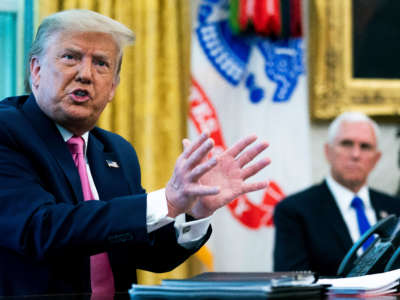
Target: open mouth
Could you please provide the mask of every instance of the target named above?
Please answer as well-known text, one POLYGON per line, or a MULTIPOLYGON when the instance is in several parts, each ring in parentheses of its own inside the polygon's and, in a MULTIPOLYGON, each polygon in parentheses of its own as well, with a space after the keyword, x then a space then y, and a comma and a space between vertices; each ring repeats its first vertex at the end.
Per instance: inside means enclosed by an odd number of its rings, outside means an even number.
POLYGON ((83 97, 88 96, 88 92, 84 90, 77 90, 73 91, 73 94, 78 97, 83 97))
POLYGON ((84 102, 90 99, 90 93, 88 91, 81 89, 75 89, 71 94, 72 97, 74 101, 79 102, 84 102))

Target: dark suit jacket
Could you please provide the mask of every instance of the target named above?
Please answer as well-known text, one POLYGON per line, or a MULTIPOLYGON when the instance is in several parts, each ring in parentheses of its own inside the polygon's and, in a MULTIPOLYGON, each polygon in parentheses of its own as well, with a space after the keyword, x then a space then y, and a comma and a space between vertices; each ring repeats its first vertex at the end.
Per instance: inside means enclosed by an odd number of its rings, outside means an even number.
MULTIPOLYGON (((303 191, 288 197, 278 204, 275 209, 274 216, 275 228, 274 271, 300 270, 311 270, 317 272, 321 275, 330 276, 335 276, 342 260, 353 244, 348 229, 333 197, 325 181, 319 185, 315 185, 303 191)), ((400 215, 400 200, 369 188, 371 203, 376 212, 377 220, 381 219, 381 212, 400 215)))
POLYGON ((197 248, 189 251, 177 244, 175 231, 172 223, 150 234, 147 233, 146 218, 146 195, 141 183, 139 164, 134 150, 130 144, 120 136, 98 128, 94 129, 90 132, 87 151, 88 160, 101 201, 83 201, 79 175, 68 149, 54 123, 39 109, 33 96, 27 96, 8 98, 0 102, 0 295, 17 295, 80 292, 90 292, 89 255, 108 251, 114 275, 117 291, 127 291, 136 280, 136 268, 159 272, 169 271, 178 265, 199 248, 208 238, 211 230, 197 248), (110 168, 105 160, 116 161, 120 168, 110 168))

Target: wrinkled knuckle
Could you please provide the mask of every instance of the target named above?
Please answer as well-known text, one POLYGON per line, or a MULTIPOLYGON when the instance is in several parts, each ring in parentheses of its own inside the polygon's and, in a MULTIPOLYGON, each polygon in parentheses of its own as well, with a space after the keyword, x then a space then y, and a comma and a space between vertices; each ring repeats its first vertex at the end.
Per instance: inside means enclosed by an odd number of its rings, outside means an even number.
POLYGON ((182 194, 186 196, 189 196, 190 194, 190 188, 188 186, 184 186, 182 190, 182 194))
POLYGON ((190 182, 194 182, 195 174, 196 173, 192 173, 187 176, 187 181, 190 182))
POLYGON ((197 177, 195 176, 197 176, 202 173, 202 168, 200 167, 195 167, 197 168, 193 169, 193 173, 192 171, 190 178, 192 179, 197 177))
POLYGON ((183 153, 179 155, 176 161, 176 166, 180 165, 181 163, 182 165, 182 161, 183 162, 185 158, 184 159, 184 154, 183 153))
POLYGON ((183 178, 184 171, 183 173, 182 169, 178 168, 180 169, 175 170, 175 179, 180 180, 183 178))
POLYGON ((181 168, 179 161, 177 161, 176 165, 175 163, 174 172, 175 174, 179 173, 179 172, 181 168))

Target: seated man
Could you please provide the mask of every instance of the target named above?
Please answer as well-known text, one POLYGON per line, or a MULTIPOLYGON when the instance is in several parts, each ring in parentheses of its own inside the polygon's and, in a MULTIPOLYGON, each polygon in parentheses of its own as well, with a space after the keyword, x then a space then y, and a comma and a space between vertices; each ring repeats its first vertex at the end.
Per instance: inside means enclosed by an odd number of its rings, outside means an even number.
POLYGON ((400 203, 398 199, 372 189, 367 186, 367 180, 368 176, 380 158, 381 154, 378 149, 378 128, 375 122, 363 114, 355 112, 346 112, 337 117, 329 127, 328 141, 325 147, 325 154, 330 166, 330 173, 323 182, 286 198, 275 207, 274 218, 276 229, 274 256, 274 271, 303 270, 312 270, 322 275, 331 276, 336 275, 340 263, 355 241, 359 239, 361 233, 365 232, 366 228, 359 228, 359 217, 366 217, 369 225, 375 224, 377 220, 391 214, 400 214, 400 203), (357 201, 361 210, 357 211, 357 201), (353 200, 357 195, 357 200, 353 200))
POLYGON ((244 182, 270 163, 267 158, 252 164, 253 159, 268 146, 266 142, 254 144, 256 136, 246 137, 224 152, 208 159, 208 154, 213 147, 213 142, 205 132, 195 141, 184 140, 185 148, 177 160, 173 174, 165 189, 148 193, 142 188, 140 167, 134 148, 120 136, 96 127, 96 123, 107 104, 112 100, 118 85, 124 46, 133 43, 133 32, 125 26, 107 17, 88 10, 74 10, 60 12, 45 18, 40 25, 29 56, 29 81, 30 95, 6 98, 0 104, 0 296, 82 293, 111 296, 114 292, 126 292, 136 280, 136 268, 162 273, 173 269, 201 247, 211 235, 210 218, 214 211, 230 202, 241 194, 265 188, 268 182, 244 182), (188 222, 178 223, 175 217, 184 213, 188 222))

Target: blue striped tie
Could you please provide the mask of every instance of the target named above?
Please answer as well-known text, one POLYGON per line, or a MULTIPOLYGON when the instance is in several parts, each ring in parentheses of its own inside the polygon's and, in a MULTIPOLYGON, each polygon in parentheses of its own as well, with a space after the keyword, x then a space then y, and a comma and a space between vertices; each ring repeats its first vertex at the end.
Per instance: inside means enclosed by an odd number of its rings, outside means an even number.
MULTIPOLYGON (((360 234, 362 236, 371 226, 367 218, 365 213, 363 201, 357 196, 355 196, 352 201, 351 203, 351 207, 355 209, 357 217, 360 234)), ((373 236, 372 236, 366 240, 363 245, 363 250, 364 250, 369 247, 369 246, 374 240, 373 236)))

